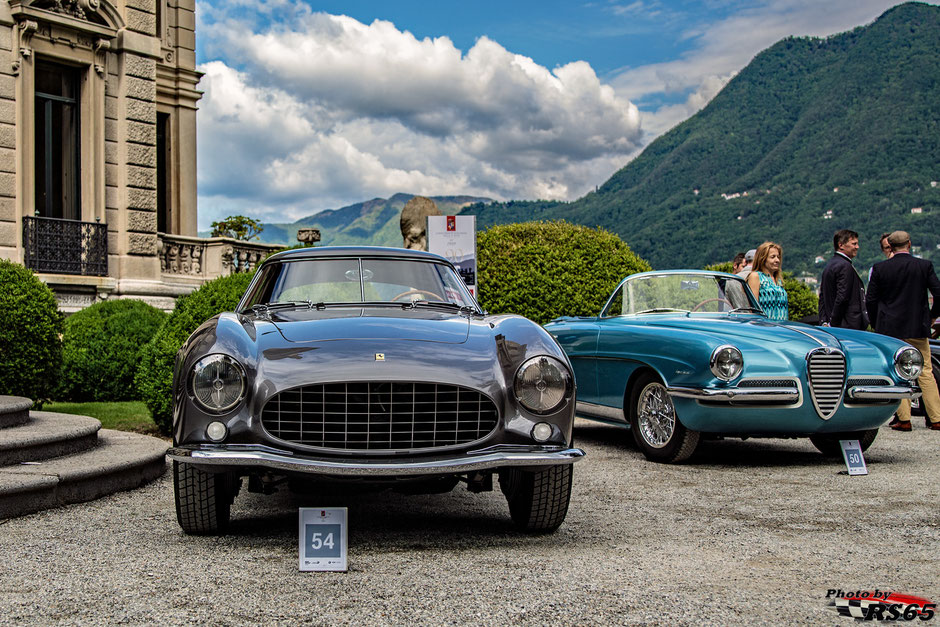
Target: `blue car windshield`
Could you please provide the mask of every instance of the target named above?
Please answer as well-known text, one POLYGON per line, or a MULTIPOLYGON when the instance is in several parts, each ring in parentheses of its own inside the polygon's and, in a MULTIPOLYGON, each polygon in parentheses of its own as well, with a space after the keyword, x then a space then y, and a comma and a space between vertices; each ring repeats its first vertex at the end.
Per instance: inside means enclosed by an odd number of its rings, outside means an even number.
POLYGON ((332 258, 328 259, 304 259, 265 266, 262 275, 246 298, 245 306, 294 302, 309 302, 315 304, 378 302, 394 302, 406 304, 417 301, 427 301, 431 303, 448 303, 463 307, 477 308, 458 273, 449 266, 441 263, 382 258, 332 258))
POLYGON ((613 316, 676 312, 681 313, 728 313, 735 312, 762 313, 746 283, 741 278, 724 275, 665 273, 632 276, 619 286, 604 312, 604 316, 613 316))

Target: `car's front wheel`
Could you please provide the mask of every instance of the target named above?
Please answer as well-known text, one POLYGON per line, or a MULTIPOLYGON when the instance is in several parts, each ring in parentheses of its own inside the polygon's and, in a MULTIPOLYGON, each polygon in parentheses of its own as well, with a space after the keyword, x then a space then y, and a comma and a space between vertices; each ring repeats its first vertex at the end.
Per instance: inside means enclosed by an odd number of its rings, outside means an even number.
POLYGON ((816 435, 810 436, 810 440, 815 447, 825 456, 830 457, 839 457, 843 453, 840 444, 840 440, 858 440, 862 451, 866 451, 871 445, 875 439, 878 433, 879 429, 872 429, 870 430, 816 435))
POLYGON ((631 394, 630 411, 630 424, 633 437, 637 445, 649 460, 664 463, 677 463, 687 460, 693 453, 698 445, 700 434, 683 426, 679 420, 673 403, 663 383, 653 375, 644 375, 634 387, 631 394))
POLYGON ((212 535, 224 533, 230 520, 230 510, 235 494, 236 479, 229 473, 212 473, 206 472, 192 465, 174 461, 173 466, 176 510, 178 522, 185 533, 193 535, 212 535))
POLYGON ((538 470, 529 470, 517 468, 502 468, 499 473, 500 488, 506 497, 513 522, 524 531, 533 532, 551 532, 558 528, 565 519, 569 504, 572 485, 573 469, 571 465, 556 465, 538 470))

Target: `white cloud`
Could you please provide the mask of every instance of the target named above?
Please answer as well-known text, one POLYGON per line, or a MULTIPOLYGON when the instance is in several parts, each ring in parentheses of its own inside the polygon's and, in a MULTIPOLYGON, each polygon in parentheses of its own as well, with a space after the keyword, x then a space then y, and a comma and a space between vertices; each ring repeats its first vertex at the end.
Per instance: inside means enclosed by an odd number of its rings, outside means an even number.
POLYGON ((348 17, 314 13, 295 6, 291 23, 274 23, 261 30, 216 8, 203 12, 200 27, 208 49, 225 50, 225 60, 202 65, 204 95, 199 111, 200 221, 202 226, 225 215, 224 198, 232 199, 232 206, 285 207, 283 219, 298 217, 321 209, 400 192, 428 194, 470 193, 498 198, 576 198, 607 177, 639 149, 641 138, 638 108, 600 81, 588 63, 576 62, 549 70, 483 36, 464 54, 446 37, 419 39, 382 20, 366 25, 348 17))

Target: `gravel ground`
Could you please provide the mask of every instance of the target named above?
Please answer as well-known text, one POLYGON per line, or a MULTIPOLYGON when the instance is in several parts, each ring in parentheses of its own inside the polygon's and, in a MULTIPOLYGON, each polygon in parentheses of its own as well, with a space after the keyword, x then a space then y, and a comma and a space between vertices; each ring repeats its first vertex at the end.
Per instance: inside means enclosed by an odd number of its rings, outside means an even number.
POLYGON ((829 588, 890 590, 939 600, 940 518, 937 506, 940 435, 916 423, 912 434, 883 429, 867 456, 870 476, 841 476, 842 463, 823 459, 807 440, 705 441, 691 464, 670 466, 647 463, 619 428, 578 420, 575 438, 589 456, 575 466, 574 490, 566 523, 553 535, 530 537, 514 532, 501 492, 472 494, 461 488, 444 495, 408 496, 391 493, 321 497, 241 494, 235 502, 231 534, 221 538, 187 537, 176 525, 169 474, 146 488, 0 523, 0 624, 413 624, 417 625, 770 624, 852 624, 826 606, 829 588), (301 506, 349 507, 349 573, 302 573, 298 571, 297 508, 301 506))

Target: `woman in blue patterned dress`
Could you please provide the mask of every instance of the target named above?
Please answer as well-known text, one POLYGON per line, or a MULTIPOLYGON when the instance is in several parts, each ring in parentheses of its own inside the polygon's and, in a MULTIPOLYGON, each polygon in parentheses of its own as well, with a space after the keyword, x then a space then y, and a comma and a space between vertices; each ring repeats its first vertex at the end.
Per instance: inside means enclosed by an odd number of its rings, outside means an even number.
POLYGON ((778 244, 771 242, 765 242, 758 247, 753 263, 753 271, 748 275, 747 282, 753 293, 767 317, 773 320, 788 320, 788 301, 787 294, 783 286, 783 279, 781 270, 782 262, 782 247, 778 244))

